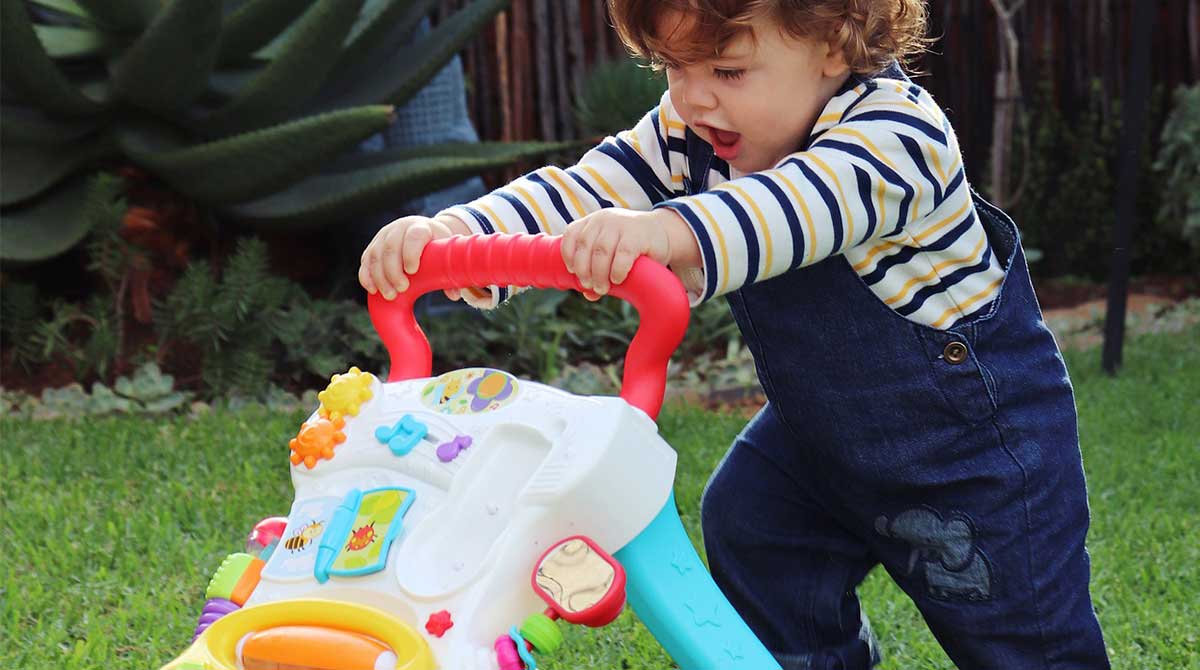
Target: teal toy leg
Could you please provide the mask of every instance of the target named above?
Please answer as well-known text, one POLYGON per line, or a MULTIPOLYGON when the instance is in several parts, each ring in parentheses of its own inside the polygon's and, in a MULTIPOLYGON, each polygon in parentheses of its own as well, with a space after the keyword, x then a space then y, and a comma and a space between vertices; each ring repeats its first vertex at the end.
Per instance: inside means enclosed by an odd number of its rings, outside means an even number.
POLYGON ((626 571, 628 600, 638 616, 682 670, 777 670, 781 667, 736 612, 718 588, 697 554, 681 523, 672 493, 656 518, 631 542, 615 554, 626 571))

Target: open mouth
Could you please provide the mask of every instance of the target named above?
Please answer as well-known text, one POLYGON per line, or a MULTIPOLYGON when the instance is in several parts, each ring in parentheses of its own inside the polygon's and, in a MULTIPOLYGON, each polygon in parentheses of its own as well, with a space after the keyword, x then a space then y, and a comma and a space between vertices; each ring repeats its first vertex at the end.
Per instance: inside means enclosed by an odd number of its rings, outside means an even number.
POLYGON ((727 130, 703 124, 699 126, 705 129, 714 148, 714 153, 720 158, 727 161, 737 157, 740 152, 741 138, 741 134, 735 131, 727 130))

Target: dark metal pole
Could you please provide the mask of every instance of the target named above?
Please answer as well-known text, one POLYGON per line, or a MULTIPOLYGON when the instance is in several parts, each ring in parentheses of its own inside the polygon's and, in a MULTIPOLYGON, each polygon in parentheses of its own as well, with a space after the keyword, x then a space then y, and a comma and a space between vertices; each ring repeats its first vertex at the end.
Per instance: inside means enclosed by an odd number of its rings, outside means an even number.
POLYGON ((1135 219, 1143 135, 1148 113, 1150 92, 1150 51, 1152 30, 1159 3, 1155 1, 1133 2, 1130 53, 1128 75, 1121 106, 1122 118, 1118 160, 1119 164, 1115 206, 1116 218, 1113 240, 1114 248, 1110 267, 1102 363, 1104 370, 1114 376, 1121 363, 1132 238, 1135 219))

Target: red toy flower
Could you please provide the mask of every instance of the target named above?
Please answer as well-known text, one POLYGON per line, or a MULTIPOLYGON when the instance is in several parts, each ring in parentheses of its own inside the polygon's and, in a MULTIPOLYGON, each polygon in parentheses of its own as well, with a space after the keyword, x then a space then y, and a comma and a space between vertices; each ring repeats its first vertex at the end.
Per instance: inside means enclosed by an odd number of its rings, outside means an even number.
POLYGON ((426 630, 432 635, 439 638, 443 636, 447 630, 454 625, 450 613, 445 610, 441 610, 430 615, 428 620, 425 625, 426 630))

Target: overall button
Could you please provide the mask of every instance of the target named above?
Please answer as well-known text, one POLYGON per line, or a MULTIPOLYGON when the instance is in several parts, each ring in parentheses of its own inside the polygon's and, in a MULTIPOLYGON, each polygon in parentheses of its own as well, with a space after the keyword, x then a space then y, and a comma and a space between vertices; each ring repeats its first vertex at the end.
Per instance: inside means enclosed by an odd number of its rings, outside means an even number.
POLYGON ((943 356, 946 361, 954 366, 962 363, 968 359, 968 350, 966 345, 962 342, 954 341, 946 345, 943 352, 943 356))

